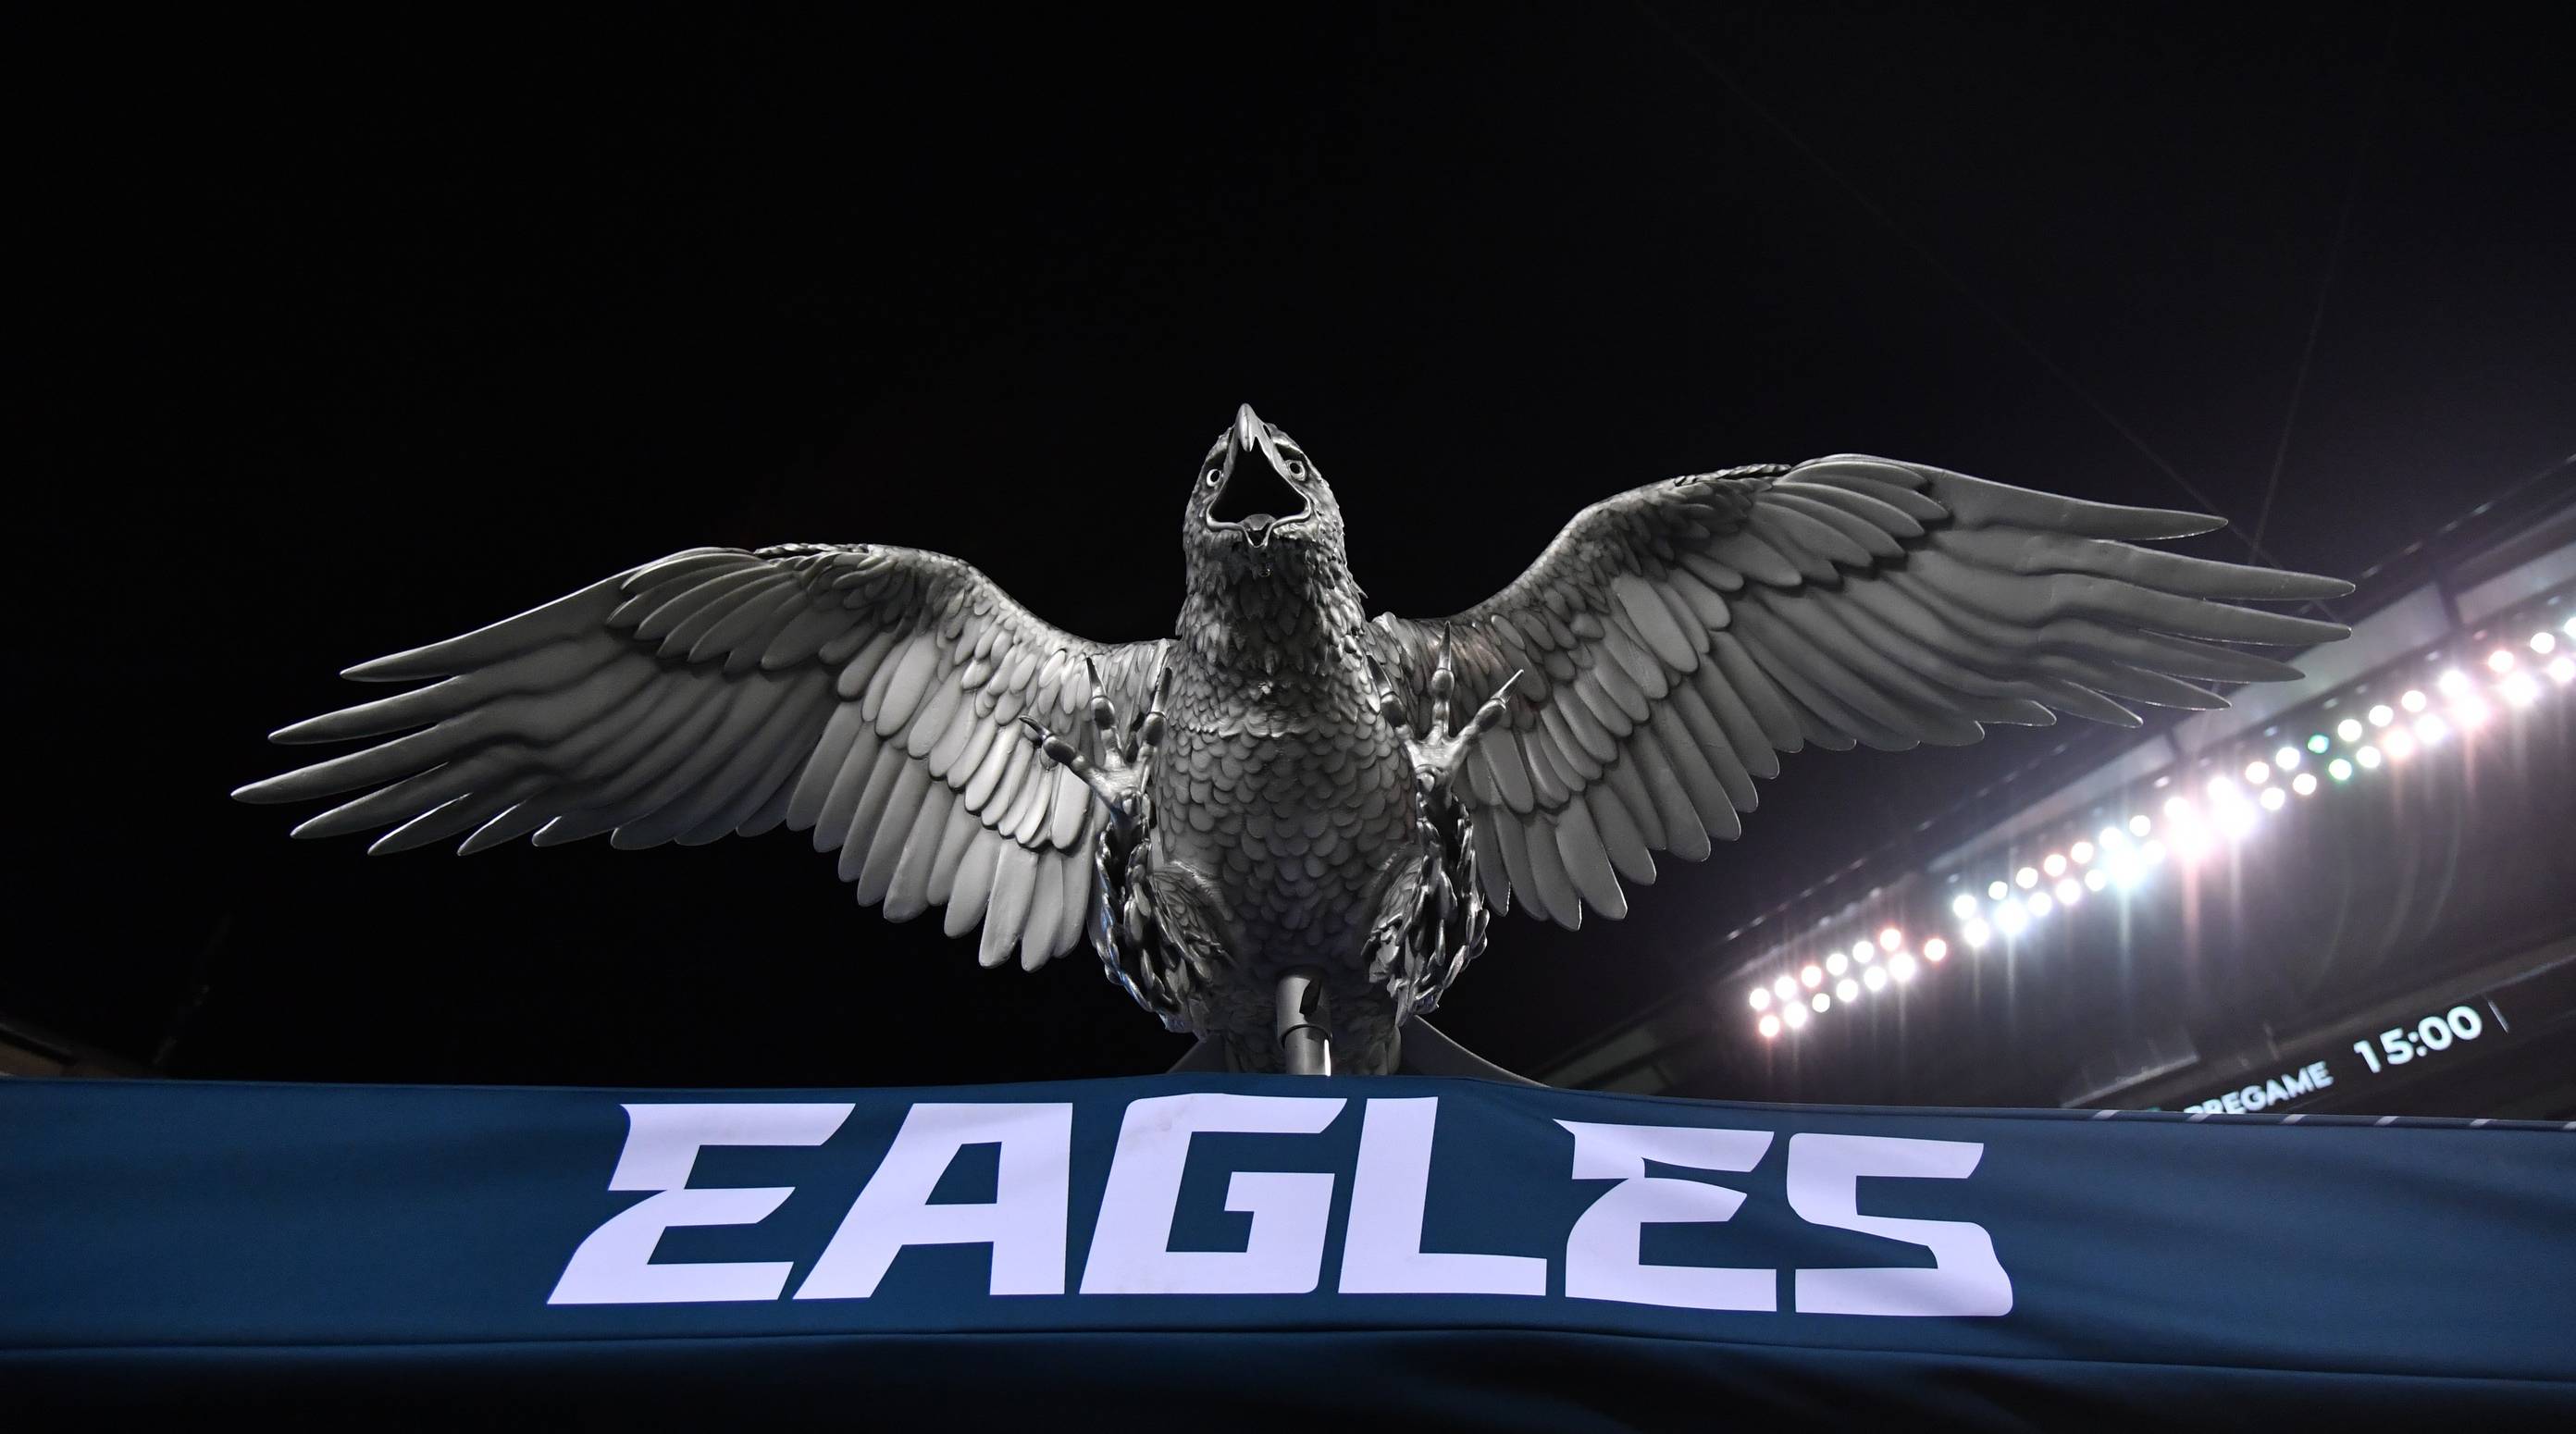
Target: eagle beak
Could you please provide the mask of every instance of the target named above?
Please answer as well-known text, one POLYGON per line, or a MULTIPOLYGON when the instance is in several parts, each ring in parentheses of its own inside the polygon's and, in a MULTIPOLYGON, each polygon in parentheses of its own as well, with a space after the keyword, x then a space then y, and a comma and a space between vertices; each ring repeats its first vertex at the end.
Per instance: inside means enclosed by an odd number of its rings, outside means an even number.
POLYGON ((1224 480, 1216 497, 1208 503, 1205 520, 1208 527, 1240 533, 1253 548, 1266 547, 1277 533, 1290 530, 1311 511, 1305 495, 1295 490, 1279 470, 1275 447, 1264 424, 1248 404, 1242 404, 1224 440, 1227 451, 1224 480), (1242 512, 1244 508, 1294 507, 1282 517, 1269 511, 1242 512), (1243 515, 1231 521, 1220 516, 1221 507, 1243 515))

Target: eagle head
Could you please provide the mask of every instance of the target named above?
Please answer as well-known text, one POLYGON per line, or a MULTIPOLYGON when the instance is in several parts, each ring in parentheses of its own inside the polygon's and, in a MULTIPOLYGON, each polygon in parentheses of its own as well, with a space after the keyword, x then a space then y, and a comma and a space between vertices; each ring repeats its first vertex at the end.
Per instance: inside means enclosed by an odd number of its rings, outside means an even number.
POLYGON ((1311 578, 1344 572, 1343 523, 1336 499, 1310 457, 1290 436, 1243 404, 1230 427, 1219 436, 1198 469, 1184 519, 1184 541, 1193 569, 1221 571, 1233 576, 1311 578))

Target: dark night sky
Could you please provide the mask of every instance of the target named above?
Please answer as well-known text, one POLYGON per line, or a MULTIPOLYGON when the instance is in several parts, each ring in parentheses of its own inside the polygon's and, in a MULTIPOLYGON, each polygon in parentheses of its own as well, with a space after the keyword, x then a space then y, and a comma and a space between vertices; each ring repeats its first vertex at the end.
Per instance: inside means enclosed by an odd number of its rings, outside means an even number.
MULTIPOLYGON (((2262 543, 2283 564, 2343 575, 2576 448, 2576 140, 2560 60, 2499 8, 1691 6, 1247 13, 674 25, 386 15, 137 19, 44 44, 22 278, 24 379, 50 453, 19 474, 41 568, 21 599, 22 903, 45 933, 0 964, 0 1010, 147 1055, 194 979, 212 988, 172 1067, 206 1077, 850 1085, 1133 1072, 1179 1052, 1079 951, 1036 976, 976 970, 969 948, 859 911, 797 836, 632 854, 585 848, 368 859, 357 842, 289 843, 293 813, 231 804, 227 789, 284 765, 263 733, 356 696, 337 668, 490 621, 652 556, 696 544, 879 540, 956 552, 1063 627, 1107 639, 1168 633, 1180 591, 1175 511, 1209 438, 1246 399, 1309 445, 1344 500, 1358 575, 1380 606, 1438 616, 1501 587, 1582 504, 1675 472, 1860 449, 2110 501, 2216 508, 2254 527, 2312 328, 2315 347, 2262 543)), ((1642 894, 1631 922, 1569 938, 1513 916, 1442 1024, 1506 1064, 1534 1065, 1704 966, 1729 928, 2068 736, 2067 728, 1957 751, 1794 759, 1737 847, 1642 894)), ((2188 549, 2242 558, 2226 533, 2188 549)))

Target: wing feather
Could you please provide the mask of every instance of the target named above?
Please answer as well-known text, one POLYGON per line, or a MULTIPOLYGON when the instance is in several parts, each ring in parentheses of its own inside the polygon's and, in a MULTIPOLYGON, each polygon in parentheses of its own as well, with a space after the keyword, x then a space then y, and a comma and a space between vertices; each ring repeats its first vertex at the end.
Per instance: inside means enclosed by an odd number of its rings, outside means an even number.
POLYGON ((2224 704, 2205 684, 2295 677, 2287 663, 2225 644, 2306 645, 2342 636, 2339 625, 2229 603, 2331 599, 2349 584, 2133 546, 2208 531, 2216 519, 2069 499, 1887 459, 1842 454, 1810 463, 1696 475, 1633 490, 1584 509, 1514 583, 1485 603, 1438 623, 1383 616, 1372 627, 1378 658, 1423 708, 1440 651, 1452 652, 1460 705, 1480 704, 1517 671, 1504 723, 1480 739, 1461 782, 1489 896, 1572 926, 1585 906, 1615 915, 1626 908, 1617 880, 1650 880, 1655 850, 1697 860, 1734 835, 1785 752, 1969 744, 1993 724, 2050 725, 2061 711, 2129 727, 2139 723, 2123 700, 2194 709, 2224 704))
POLYGON ((352 680, 426 684, 280 729, 279 743, 366 741, 369 745, 240 789, 243 801, 284 802, 356 794, 296 828, 303 837, 384 831, 370 850, 393 852, 461 835, 464 852, 523 838, 543 847, 608 832, 617 847, 703 842, 785 826, 810 832, 859 897, 900 921, 941 903, 952 936, 987 924, 978 958, 1038 964, 1078 943, 1090 905, 1089 849, 1100 815, 1086 788, 1043 763, 1015 718, 1025 709, 1097 751, 1073 709, 1090 698, 1089 662, 1123 711, 1144 699, 1165 643, 1100 645, 1047 626, 969 566, 941 555, 897 548, 797 545, 756 551, 701 547, 642 565, 497 624, 347 669, 352 680))

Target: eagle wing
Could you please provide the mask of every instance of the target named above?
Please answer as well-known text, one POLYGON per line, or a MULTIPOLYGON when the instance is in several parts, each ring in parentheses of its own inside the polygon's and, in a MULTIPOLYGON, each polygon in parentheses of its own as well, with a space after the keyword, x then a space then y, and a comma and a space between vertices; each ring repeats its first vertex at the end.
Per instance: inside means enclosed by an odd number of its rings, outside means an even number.
POLYGON ((2131 727, 2140 721, 2123 701, 2207 710, 2226 702, 2192 680, 2238 682, 2297 677, 2293 667, 2214 643, 2309 644, 2346 635, 2338 625, 2209 601, 2318 599, 2350 592, 2340 580, 2185 557, 2130 545, 2210 531, 2221 519, 2067 499, 1892 460, 1848 455, 1678 478, 1616 495, 1582 511, 1511 586, 1470 610, 1433 623, 1381 615, 1372 626, 1379 659, 1420 720, 1443 643, 1451 649, 1460 703, 1470 711, 1517 671, 1505 720, 1474 745, 1455 787, 1470 808, 1482 879, 1497 907, 1516 895, 1535 913, 1577 927, 1585 904, 1614 918, 1626 912, 1620 881, 1651 882, 1654 850, 1702 860, 1757 805, 1754 778, 1776 776, 1782 751, 1970 744, 1992 723, 2049 725, 2059 711, 2131 727))
POLYGON ((884 546, 795 545, 755 550, 701 548, 670 555, 478 631, 347 669, 353 680, 431 684, 284 728, 274 741, 388 740, 239 789, 241 800, 270 804, 365 791, 295 829, 300 838, 391 828, 370 851, 399 851, 462 835, 467 854, 524 836, 544 847, 606 832, 620 849, 809 828, 863 903, 903 921, 941 904, 952 937, 981 927, 980 961, 996 966, 1015 949, 1032 969, 1081 938, 1093 899, 1090 847, 1102 810, 1077 776, 1046 761, 1018 719, 1029 716, 1099 758, 1100 731, 1085 720, 1096 666, 1102 690, 1131 719, 1147 696, 1167 642, 1102 645, 1042 622, 971 565, 936 553, 884 546))

